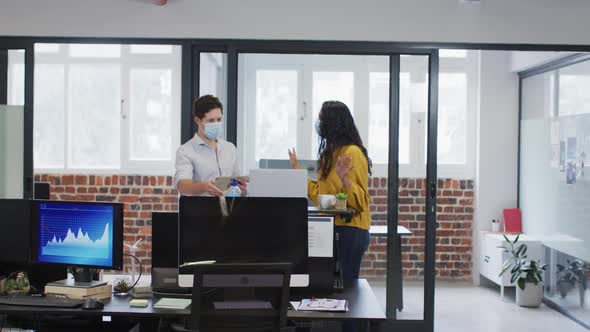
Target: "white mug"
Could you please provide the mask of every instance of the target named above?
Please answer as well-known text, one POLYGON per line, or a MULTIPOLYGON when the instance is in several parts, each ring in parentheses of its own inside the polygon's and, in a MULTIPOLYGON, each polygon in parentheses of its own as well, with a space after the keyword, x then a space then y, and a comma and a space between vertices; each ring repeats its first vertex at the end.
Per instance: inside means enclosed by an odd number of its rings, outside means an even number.
POLYGON ((318 195, 318 201, 321 209, 329 209, 333 208, 336 202, 336 198, 335 195, 327 195, 323 194, 325 195, 318 195))

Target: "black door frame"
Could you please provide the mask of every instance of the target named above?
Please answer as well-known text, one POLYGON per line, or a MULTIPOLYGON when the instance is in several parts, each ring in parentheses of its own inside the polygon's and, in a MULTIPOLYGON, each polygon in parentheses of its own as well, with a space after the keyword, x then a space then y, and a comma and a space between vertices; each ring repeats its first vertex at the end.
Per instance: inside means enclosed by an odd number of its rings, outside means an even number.
MULTIPOLYGON (((24 93, 25 99, 24 98, 23 149, 23 198, 33 198, 33 119, 34 73, 34 43, 29 40, 25 40, 10 38, 4 38, 0 37, 0 50, 23 50, 25 53, 24 67, 25 67, 24 93)), ((0 82, 0 89, 5 92, 7 88, 7 81, 3 78, 0 82)), ((8 63, 3 61, 1 65, 7 67, 8 63)), ((5 67, 0 71, 5 72, 5 67)))

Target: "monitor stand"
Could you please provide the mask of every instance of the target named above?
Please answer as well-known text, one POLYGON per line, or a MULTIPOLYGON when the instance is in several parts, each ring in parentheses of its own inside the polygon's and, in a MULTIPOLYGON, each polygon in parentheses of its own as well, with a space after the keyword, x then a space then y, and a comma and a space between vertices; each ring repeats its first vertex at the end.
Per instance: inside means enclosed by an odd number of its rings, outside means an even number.
POLYGON ((93 280, 93 270, 87 267, 71 267, 69 270, 71 271, 74 277, 74 280, 68 279, 61 280, 54 282, 48 283, 48 285, 53 286, 67 287, 82 288, 91 288, 107 284, 107 281, 101 281, 93 280))

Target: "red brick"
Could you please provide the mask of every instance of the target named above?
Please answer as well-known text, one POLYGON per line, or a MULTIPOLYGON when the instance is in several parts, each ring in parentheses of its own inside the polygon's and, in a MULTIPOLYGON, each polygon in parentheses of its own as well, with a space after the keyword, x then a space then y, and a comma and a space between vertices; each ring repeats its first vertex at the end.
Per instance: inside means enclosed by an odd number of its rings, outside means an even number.
POLYGON ((134 203, 139 202, 139 198, 138 196, 128 195, 122 195, 124 196, 120 196, 118 200, 119 202, 130 203, 134 203))
POLYGON ((471 199, 461 199, 460 201, 459 199, 459 204, 465 206, 472 206, 473 204, 473 200, 471 199))
MULTIPOLYGON (((111 177, 105 177, 104 185, 109 186, 111 185, 111 177)), ((116 183, 113 184, 116 185, 116 183)))
POLYGON ((79 175, 75 176, 75 184, 78 185, 87 185, 88 183, 88 177, 85 175, 79 175))
POLYGON ((160 199, 161 198, 152 196, 150 197, 143 196, 139 198, 139 201, 143 203, 153 203, 160 202, 160 199))
POLYGON ((144 188, 142 192, 143 195, 148 195, 153 194, 153 189, 151 188, 144 188))
POLYGON ((68 185, 74 185, 74 176, 72 175, 66 175, 62 176, 62 184, 67 186, 68 185))
POLYGON ((110 189, 110 193, 114 195, 116 195, 120 193, 120 189, 117 187, 111 187, 110 189))
POLYGON ((76 192, 76 188, 74 187, 66 187, 65 190, 66 193, 74 193, 76 192))

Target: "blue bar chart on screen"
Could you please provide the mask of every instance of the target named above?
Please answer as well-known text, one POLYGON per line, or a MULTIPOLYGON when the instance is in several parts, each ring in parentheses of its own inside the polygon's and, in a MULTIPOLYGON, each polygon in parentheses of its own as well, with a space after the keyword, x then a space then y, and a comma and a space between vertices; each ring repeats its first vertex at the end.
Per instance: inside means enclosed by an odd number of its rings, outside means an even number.
POLYGON ((113 207, 108 205, 88 205, 42 203, 39 208, 39 235, 38 257, 40 262, 100 266, 112 266, 113 228, 113 207))

